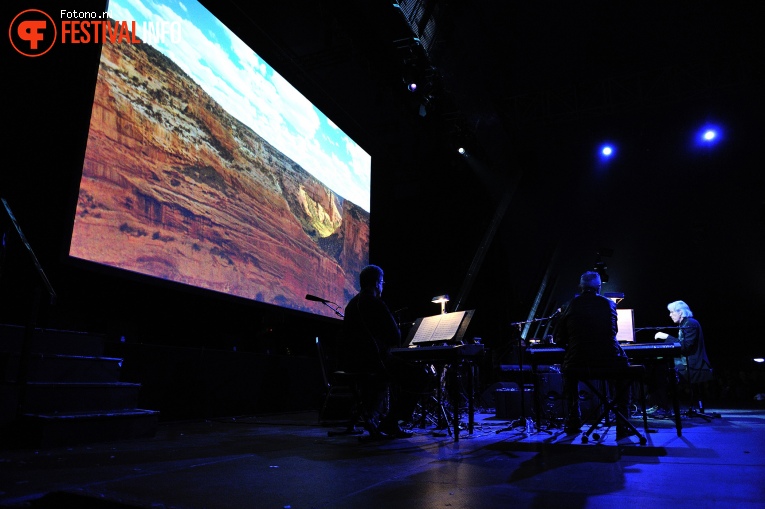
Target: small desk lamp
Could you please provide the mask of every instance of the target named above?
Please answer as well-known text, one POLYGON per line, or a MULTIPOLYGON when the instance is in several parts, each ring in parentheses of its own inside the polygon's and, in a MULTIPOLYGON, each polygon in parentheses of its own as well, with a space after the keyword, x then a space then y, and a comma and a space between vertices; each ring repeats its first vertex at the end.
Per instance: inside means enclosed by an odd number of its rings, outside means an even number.
POLYGON ((444 314, 446 313, 445 304, 450 300, 448 294, 443 294, 445 295, 441 295, 434 297, 431 301, 432 303, 436 303, 441 305, 441 313, 444 314))

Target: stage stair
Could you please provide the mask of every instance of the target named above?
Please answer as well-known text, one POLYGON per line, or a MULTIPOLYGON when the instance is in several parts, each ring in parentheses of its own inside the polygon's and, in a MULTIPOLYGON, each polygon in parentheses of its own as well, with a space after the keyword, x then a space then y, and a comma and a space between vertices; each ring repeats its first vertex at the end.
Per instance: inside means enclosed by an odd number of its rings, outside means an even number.
POLYGON ((123 360, 105 355, 106 341, 103 335, 71 331, 36 329, 29 335, 23 326, 0 325, 0 448, 47 448, 154 436, 158 423, 160 412, 138 408, 140 384, 120 381, 123 360))

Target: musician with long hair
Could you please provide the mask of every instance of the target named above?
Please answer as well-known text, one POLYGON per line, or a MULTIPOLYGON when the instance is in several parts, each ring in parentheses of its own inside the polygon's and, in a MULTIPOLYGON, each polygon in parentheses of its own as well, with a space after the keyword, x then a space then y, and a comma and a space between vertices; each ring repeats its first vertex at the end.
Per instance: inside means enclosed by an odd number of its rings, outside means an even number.
POLYGON ((691 309, 683 300, 670 302, 667 306, 670 318, 678 327, 678 336, 674 337, 664 332, 655 333, 655 339, 667 342, 678 342, 681 346, 681 356, 675 360, 675 367, 679 376, 691 386, 694 403, 698 403, 700 412, 704 411, 701 395, 701 387, 703 383, 712 380, 712 369, 705 348, 704 334, 700 324, 693 316, 691 309))

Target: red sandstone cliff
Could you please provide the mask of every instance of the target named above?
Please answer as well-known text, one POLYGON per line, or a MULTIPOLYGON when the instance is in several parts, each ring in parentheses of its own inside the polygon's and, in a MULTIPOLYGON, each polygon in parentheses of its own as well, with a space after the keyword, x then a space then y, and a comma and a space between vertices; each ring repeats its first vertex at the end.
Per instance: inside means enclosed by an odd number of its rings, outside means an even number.
POLYGON ((170 280, 269 303, 334 316, 330 309, 304 302, 305 293, 318 294, 343 306, 354 292, 354 275, 367 261, 365 252, 369 239, 369 213, 337 195, 225 111, 171 61, 148 45, 104 44, 70 252, 72 256, 170 280))

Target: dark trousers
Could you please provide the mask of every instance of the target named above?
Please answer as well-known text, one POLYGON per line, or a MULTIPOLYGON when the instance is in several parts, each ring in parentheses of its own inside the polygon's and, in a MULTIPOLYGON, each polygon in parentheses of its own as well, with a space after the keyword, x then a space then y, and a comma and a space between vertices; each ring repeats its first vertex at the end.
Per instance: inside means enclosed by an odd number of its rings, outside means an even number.
MULTIPOLYGON (((563 386, 564 398, 568 407, 567 417, 567 421, 571 423, 581 422, 581 412, 579 390, 579 384, 582 377, 572 373, 563 371, 563 386)), ((623 415, 628 416, 629 392, 629 380, 617 380, 615 381, 605 381, 608 386, 602 388, 603 392, 608 394, 617 395, 618 399, 614 402, 617 409, 623 415)))
POLYGON ((678 376, 674 368, 668 369, 664 364, 656 364, 648 367, 646 374, 646 391, 647 397, 651 405, 655 405, 664 410, 668 410, 671 408, 670 393, 670 381, 676 386, 678 382, 678 376), (674 381, 669 378, 674 376, 674 381))
POLYGON ((406 361, 392 356, 386 362, 386 366, 391 382, 389 419, 397 421, 406 421, 410 420, 417 404, 422 396, 431 392, 437 387, 437 377, 435 372, 429 364, 406 361))

